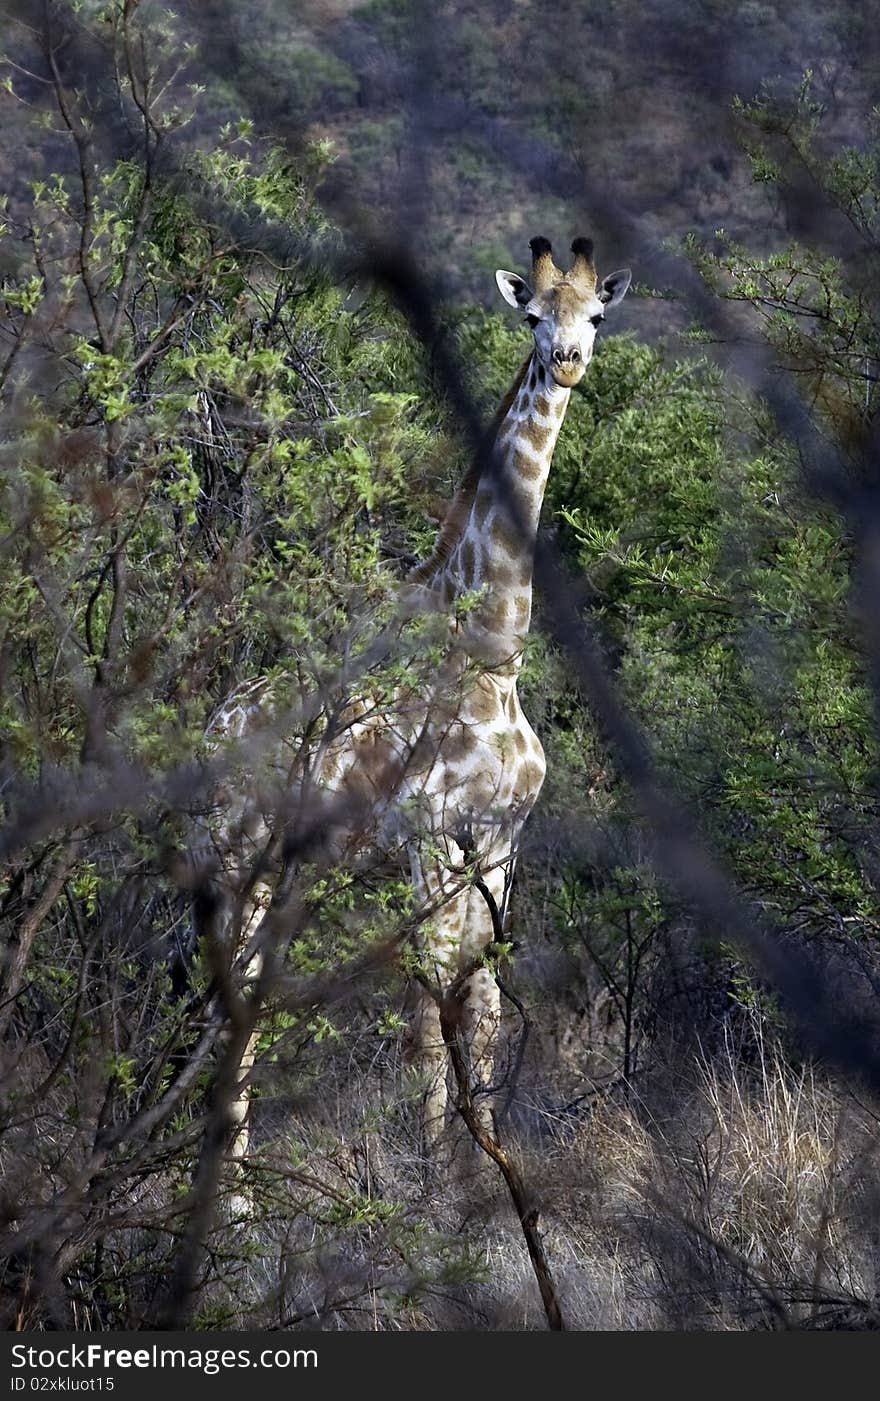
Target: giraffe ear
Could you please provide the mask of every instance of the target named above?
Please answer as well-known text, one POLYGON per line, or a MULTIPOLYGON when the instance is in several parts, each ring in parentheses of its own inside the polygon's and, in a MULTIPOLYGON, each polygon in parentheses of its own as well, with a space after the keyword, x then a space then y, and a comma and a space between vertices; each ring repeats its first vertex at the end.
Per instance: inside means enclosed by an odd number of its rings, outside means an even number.
POLYGON ((599 300, 603 302, 607 309, 616 306, 624 297, 631 283, 632 273, 630 269, 623 269, 612 273, 604 278, 598 291, 599 300))
POLYGON ((501 295, 508 304, 522 310, 532 300, 533 292, 523 278, 514 273, 498 270, 495 274, 496 282, 501 295))

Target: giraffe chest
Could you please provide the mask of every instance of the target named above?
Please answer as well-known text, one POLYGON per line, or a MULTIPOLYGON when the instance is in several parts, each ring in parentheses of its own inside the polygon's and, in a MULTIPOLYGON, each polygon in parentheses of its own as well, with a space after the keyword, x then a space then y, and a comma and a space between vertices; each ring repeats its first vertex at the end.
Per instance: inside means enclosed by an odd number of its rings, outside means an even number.
POLYGON ((440 748, 440 756, 447 780, 478 787, 497 785, 500 800, 508 807, 530 806, 538 796, 545 772, 543 750, 521 707, 514 678, 497 679, 491 675, 482 675, 472 690, 463 697, 460 713, 443 738, 440 748))
POLYGON ((489 847, 502 832, 506 839, 522 825, 539 794, 545 771, 544 752, 520 705, 514 677, 497 678, 485 673, 442 715, 428 721, 410 750, 409 763, 399 795, 398 811, 410 811, 418 823, 437 834, 452 834, 468 826, 477 840, 489 847))

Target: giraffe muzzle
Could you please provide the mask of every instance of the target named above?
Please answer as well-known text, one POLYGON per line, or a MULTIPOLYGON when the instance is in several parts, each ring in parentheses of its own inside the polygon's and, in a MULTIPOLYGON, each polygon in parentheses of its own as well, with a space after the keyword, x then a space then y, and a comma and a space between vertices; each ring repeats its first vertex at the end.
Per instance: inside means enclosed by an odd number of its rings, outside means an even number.
POLYGON ((590 356, 584 357, 577 346, 564 347, 555 347, 552 353, 551 373, 556 383, 564 387, 571 388, 579 382, 583 375, 590 356))

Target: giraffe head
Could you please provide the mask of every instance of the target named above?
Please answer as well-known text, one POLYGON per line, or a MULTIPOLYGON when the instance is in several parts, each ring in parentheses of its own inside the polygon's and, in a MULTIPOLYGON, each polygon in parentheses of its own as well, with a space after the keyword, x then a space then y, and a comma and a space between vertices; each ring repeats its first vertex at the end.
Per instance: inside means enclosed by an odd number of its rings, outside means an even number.
POLYGON ((569 389, 579 382, 592 356, 597 331, 607 311, 619 303, 630 285, 631 271, 624 269, 610 274, 599 283, 593 259, 593 240, 577 237, 571 246, 575 258, 567 275, 554 265, 551 245, 546 238, 536 237, 531 240, 532 270, 530 283, 513 272, 496 271, 496 282, 505 301, 522 311, 532 329, 538 359, 557 384, 569 389))

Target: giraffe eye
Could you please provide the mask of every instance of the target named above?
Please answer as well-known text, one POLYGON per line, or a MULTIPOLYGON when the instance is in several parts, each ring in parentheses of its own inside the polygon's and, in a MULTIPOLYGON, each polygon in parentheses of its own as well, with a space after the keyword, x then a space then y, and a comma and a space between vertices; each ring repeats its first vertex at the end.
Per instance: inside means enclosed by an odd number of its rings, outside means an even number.
POLYGON ((598 327, 605 319, 604 313, 600 313, 591 317, 590 321, 593 326, 598 328, 598 327))
POLYGON ((531 328, 534 329, 539 323, 541 318, 533 314, 529 313, 525 318, 531 328))

